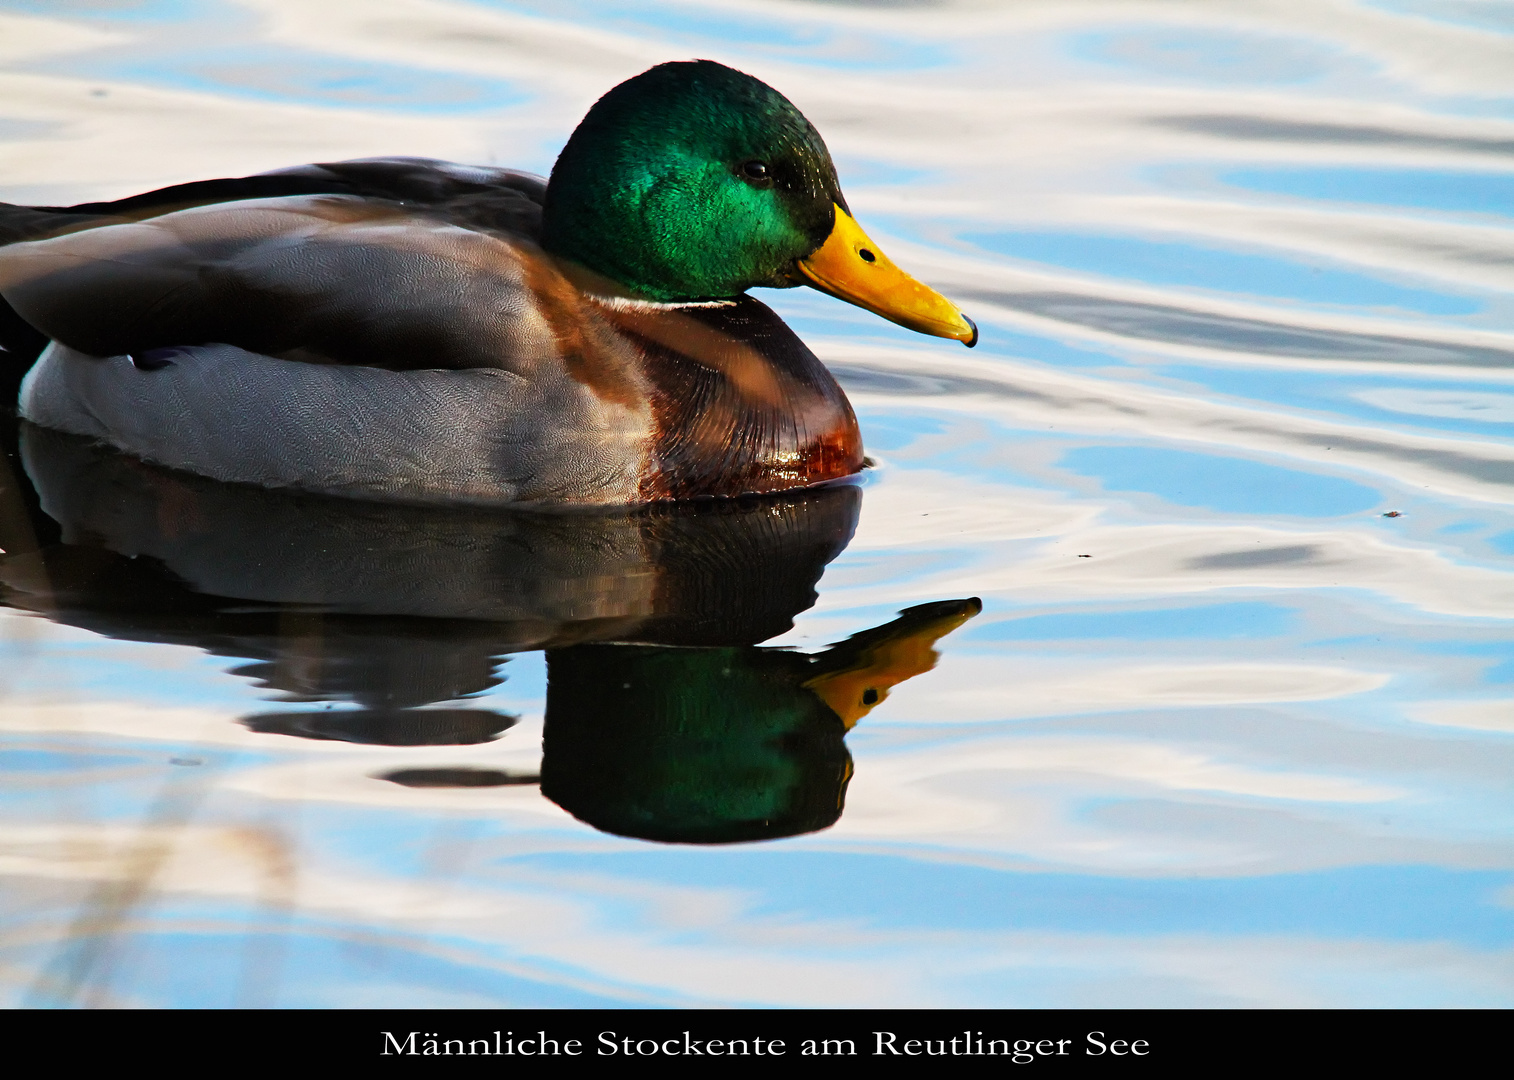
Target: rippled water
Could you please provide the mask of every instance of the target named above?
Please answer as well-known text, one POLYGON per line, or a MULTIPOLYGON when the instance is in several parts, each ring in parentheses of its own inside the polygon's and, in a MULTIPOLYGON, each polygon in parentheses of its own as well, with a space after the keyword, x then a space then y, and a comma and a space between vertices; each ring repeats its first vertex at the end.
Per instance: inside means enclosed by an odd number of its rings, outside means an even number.
POLYGON ((783 89, 826 135, 856 215, 900 263, 962 302, 984 330, 977 351, 919 337, 807 290, 765 295, 843 380, 876 465, 859 488, 723 509, 582 519, 414 512, 220 489, 33 432, 15 451, 1 505, 0 611, 5 1001, 41 1005, 1514 1005, 1514 644, 1514 23, 1507 4, 1475 0, 1245 3, 664 3, 396 0, 0 0, 0 200, 57 205, 316 160, 403 153, 548 170, 563 139, 598 93, 658 61, 704 55, 744 68, 783 89), (816 694, 853 670, 910 676, 844 736, 816 694), (624 838, 730 839, 727 819, 819 832, 721 847, 624 838), (984 607, 932 607, 830 653, 820 650, 918 605, 972 596, 984 607), (688 746, 668 724, 672 700, 706 725, 688 746))

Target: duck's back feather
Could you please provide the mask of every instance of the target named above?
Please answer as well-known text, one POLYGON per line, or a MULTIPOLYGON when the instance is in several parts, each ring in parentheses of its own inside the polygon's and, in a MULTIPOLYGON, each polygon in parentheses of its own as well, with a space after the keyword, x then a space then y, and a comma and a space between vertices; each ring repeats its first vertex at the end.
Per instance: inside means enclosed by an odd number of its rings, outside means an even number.
POLYGON ((0 244, 36 239, 106 220, 132 220, 196 206, 256 199, 325 194, 388 200, 465 218, 479 225, 538 240, 546 180, 533 174, 509 169, 463 165, 425 158, 395 157, 302 165, 247 177, 223 178, 179 184, 115 200, 91 202, 67 207, 29 207, 0 204, 0 244))

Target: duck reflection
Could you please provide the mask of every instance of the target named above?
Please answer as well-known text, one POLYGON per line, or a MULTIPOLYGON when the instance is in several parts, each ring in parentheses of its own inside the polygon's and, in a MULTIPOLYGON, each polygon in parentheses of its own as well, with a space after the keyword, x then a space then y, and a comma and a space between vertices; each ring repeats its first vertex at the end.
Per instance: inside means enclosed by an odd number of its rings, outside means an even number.
MULTIPOLYGON (((711 843, 784 836, 826 827, 838 818, 852 765, 841 737, 894 686, 935 664, 934 642, 977 612, 977 600, 926 604, 814 655, 754 646, 784 631, 816 598, 815 583, 854 532, 862 493, 851 484, 764 497, 589 513, 383 505, 219 483, 150 466, 67 435, 21 425, 19 454, 34 488, 10 503, 31 501, 33 542, 20 544, 14 520, 0 571, 0 595, 11 605, 116 638, 186 645, 252 662, 233 668, 293 707, 244 717, 251 730, 304 738, 399 746, 479 744, 500 736, 516 719, 465 702, 501 682, 500 666, 512 652, 545 649, 549 679, 541 782, 544 794, 597 829, 654 840, 711 843)), ((478 787, 534 781, 491 769, 403 768, 384 777, 410 787, 478 787)))
POLYGON ((856 635, 816 655, 753 647, 685 648, 598 644, 549 651, 542 793, 580 819, 603 831, 664 842, 717 843, 777 838, 824 829, 839 819, 853 766, 842 736, 897 684, 935 666, 935 642, 982 609, 977 598, 928 604, 908 609, 897 620, 856 635))

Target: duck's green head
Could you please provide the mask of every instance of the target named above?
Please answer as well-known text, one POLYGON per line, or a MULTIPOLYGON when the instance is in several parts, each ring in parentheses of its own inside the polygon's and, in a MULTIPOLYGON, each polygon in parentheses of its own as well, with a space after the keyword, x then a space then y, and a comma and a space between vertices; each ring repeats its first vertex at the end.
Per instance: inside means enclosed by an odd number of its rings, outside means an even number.
POLYGON ((829 152, 815 128, 783 95, 759 80, 718 63, 702 60, 662 64, 616 87, 597 102, 572 135, 553 168, 544 206, 543 246, 652 300, 671 302, 733 297, 752 287, 809 284, 920 331, 976 342, 976 329, 945 299, 896 269, 851 219, 829 152))

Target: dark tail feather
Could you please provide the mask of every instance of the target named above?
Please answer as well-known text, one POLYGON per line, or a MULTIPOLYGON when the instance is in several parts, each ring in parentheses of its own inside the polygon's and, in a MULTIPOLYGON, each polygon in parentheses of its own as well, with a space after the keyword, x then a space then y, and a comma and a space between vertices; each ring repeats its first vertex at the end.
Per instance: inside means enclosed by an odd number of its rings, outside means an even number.
POLYGON ((97 219, 103 215, 91 212, 77 212, 65 209, 38 208, 0 203, 0 246, 23 241, 38 239, 97 219))
MULTIPOLYGON (((48 341, 47 337, 23 320, 4 299, 0 296, 0 393, 6 403, 14 401, 16 387, 48 341)), ((12 205, 0 203, 0 246, 35 239, 54 234, 61 230, 96 219, 100 215, 12 205)))
POLYGON ((272 175, 267 175, 188 182, 113 201, 84 203, 69 207, 34 207, 33 212, 89 218, 94 217, 138 214, 142 212, 249 199, 319 194, 344 194, 359 193, 356 185, 325 175, 272 175))
MULTIPOLYGON (((26 211, 34 215, 78 220, 115 216, 134 216, 191 206, 253 199, 326 194, 380 198, 424 205, 440 205, 462 197, 513 192, 539 207, 545 196, 545 182, 539 178, 511 170, 482 168, 453 170, 445 163, 419 159, 371 159, 310 165, 246 177, 214 179, 184 183, 112 201, 83 203, 68 207, 0 207, 0 211, 26 211)), ((0 216, 0 244, 23 237, 5 237, 4 218, 0 216)), ((38 220, 38 234, 49 229, 46 221, 38 220)))
POLYGON ((4 299, 0 299, 0 357, 0 388, 8 389, 14 372, 14 379, 17 383, 47 344, 49 339, 22 319, 4 299))

